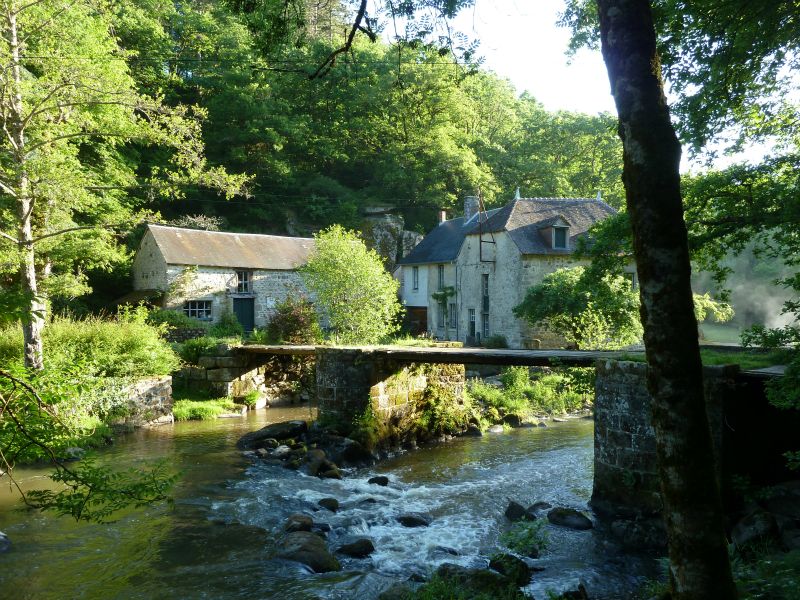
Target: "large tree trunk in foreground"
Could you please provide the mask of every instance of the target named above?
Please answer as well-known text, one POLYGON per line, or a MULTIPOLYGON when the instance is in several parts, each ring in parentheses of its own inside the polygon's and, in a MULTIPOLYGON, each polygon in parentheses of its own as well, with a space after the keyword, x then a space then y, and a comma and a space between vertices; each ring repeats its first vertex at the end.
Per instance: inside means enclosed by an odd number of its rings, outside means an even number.
POLYGON ((16 175, 12 188, 16 198, 18 223, 18 242, 21 253, 19 274, 21 288, 29 297, 28 319, 23 322, 24 352, 25 366, 35 369, 43 369, 43 350, 42 335, 44 306, 38 294, 37 279, 35 267, 32 224, 34 201, 30 193, 30 185, 27 169, 27 152, 25 130, 25 118, 22 94, 22 85, 21 46, 17 18, 17 6, 9 4, 6 8, 4 35, 11 59, 10 68, 9 110, 4 119, 4 126, 12 144, 16 175))
POLYGON ((624 148, 624 183, 632 227, 641 298, 641 309, 648 366, 648 387, 653 399, 653 424, 656 432, 658 468, 661 481, 664 517, 669 537, 670 571, 673 597, 687 600, 736 598, 736 591, 732 579, 724 534, 721 501, 714 468, 711 439, 703 394, 702 370, 690 283, 690 263, 680 191, 679 168, 681 149, 672 125, 663 91, 652 16, 648 0, 598 0, 603 53, 619 117, 619 132, 624 148))

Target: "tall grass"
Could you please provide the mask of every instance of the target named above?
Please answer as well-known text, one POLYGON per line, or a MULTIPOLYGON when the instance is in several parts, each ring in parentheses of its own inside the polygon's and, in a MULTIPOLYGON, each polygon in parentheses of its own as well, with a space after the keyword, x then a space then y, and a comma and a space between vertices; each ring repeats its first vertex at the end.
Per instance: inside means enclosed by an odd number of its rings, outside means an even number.
MULTIPOLYGON (((147 313, 146 309, 134 309, 122 312, 116 317, 111 319, 96 317, 77 319, 67 316, 55 316, 47 323, 43 332, 45 368, 59 371, 66 370, 79 363, 88 375, 104 377, 142 377, 168 374, 180 367, 180 359, 161 335, 162 327, 146 323, 147 313)), ((19 324, 0 328, 0 364, 22 363, 23 358, 23 338, 19 324)))

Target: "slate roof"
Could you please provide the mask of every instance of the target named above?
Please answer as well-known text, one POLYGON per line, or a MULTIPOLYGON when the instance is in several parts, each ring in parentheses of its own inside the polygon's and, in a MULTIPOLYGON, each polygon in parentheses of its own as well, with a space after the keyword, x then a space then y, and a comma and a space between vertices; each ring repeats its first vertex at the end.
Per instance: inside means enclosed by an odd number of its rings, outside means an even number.
MULTIPOLYGON (((477 214, 465 223, 464 217, 454 218, 441 223, 423 238, 417 246, 407 255, 400 260, 398 264, 405 265, 452 262, 456 259, 466 235, 471 231, 477 222, 477 214)), ((489 217, 503 209, 494 209, 486 212, 489 217)))
POLYGON ((584 236, 593 224, 616 213, 615 209, 597 198, 519 198, 501 208, 487 211, 486 215, 480 215, 481 224, 475 216, 465 224, 463 217, 445 221, 425 237, 400 263, 405 265, 448 262, 456 259, 466 235, 506 231, 517 246, 521 254, 538 255, 560 255, 572 253, 570 249, 554 249, 546 241, 540 231, 561 219, 569 224, 570 241, 569 248, 573 248, 578 237, 584 236))
POLYGON ((167 264, 190 265, 247 269, 292 270, 306 263, 314 247, 314 240, 310 238, 287 237, 271 235, 205 231, 149 224, 148 227, 167 264))

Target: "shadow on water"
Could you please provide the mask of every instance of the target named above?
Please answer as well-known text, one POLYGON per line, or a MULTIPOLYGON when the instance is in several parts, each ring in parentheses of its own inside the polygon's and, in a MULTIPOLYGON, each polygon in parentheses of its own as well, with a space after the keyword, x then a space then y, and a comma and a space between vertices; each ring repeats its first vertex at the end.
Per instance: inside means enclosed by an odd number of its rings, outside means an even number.
MULTIPOLYGON (((10 490, 0 492, 0 528, 12 538, 13 550, 0 558, 0 589, 15 590, 13 598, 279 598, 286 600, 313 598, 374 598, 385 588, 414 574, 427 574, 443 561, 484 567, 506 524, 502 514, 510 497, 526 505, 538 500, 584 509, 591 493, 593 422, 584 420, 478 438, 461 438, 440 446, 395 456, 373 469, 354 471, 341 481, 316 479, 293 471, 249 462, 233 449, 236 438, 266 423, 310 416, 308 409, 270 409, 256 412, 246 419, 190 423, 131 434, 101 454, 102 460, 122 466, 144 465, 165 457, 181 474, 173 508, 163 504, 125 513, 111 525, 77 524, 69 519, 13 510, 10 490), (329 544, 332 548, 362 536, 372 539, 377 550, 368 560, 345 559, 342 573, 314 575, 298 564, 270 559, 275 537, 289 513, 312 510, 316 521, 330 524, 329 544), (435 517, 429 528, 406 529, 395 520, 403 512, 427 512, 435 517), (323 497, 336 497, 342 505, 336 514, 317 509, 316 503, 323 497), (368 485, 367 479, 377 473, 389 475, 390 486, 368 485)), ((625 598, 656 568, 654 559, 623 554, 596 530, 583 533, 550 526, 550 548, 537 563, 544 568, 527 590, 540 599, 547 597, 546 590, 574 588, 580 578, 586 582, 594 597, 625 598)), ((17 473, 27 486, 41 485, 42 471, 30 470, 17 473)))

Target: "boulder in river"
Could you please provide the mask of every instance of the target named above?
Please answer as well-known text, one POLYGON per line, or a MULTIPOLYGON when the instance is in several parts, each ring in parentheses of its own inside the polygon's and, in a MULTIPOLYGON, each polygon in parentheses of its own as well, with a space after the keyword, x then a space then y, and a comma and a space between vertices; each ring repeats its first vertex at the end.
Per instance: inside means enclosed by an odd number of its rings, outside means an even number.
POLYGON ((319 477, 323 478, 332 479, 336 479, 340 480, 343 478, 341 472, 337 466, 331 463, 330 468, 323 472, 319 473, 319 477))
POLYGON ((487 432, 490 433, 494 434, 499 433, 503 433, 505 430, 503 426, 504 425, 496 424, 498 425, 493 425, 487 429, 487 432))
POLYGON ((319 506, 328 510, 332 512, 337 512, 339 505, 339 501, 335 498, 329 497, 331 498, 325 498, 321 499, 318 503, 319 506))
POLYGON ((284 526, 284 531, 288 532, 307 531, 311 531, 313 524, 313 519, 309 516, 297 513, 289 516, 284 526))
POLYGON ((314 533, 303 531, 299 531, 288 534, 279 542, 276 555, 279 558, 299 562, 308 566, 316 573, 321 573, 341 570, 340 564, 328 550, 324 540, 314 533))
POLYGON ((571 508, 557 507, 550 510, 547 515, 548 520, 553 524, 577 530, 587 530, 593 527, 592 521, 585 515, 579 511, 571 508))
POLYGON ((374 552, 375 548, 371 540, 363 538, 348 544, 343 545, 337 549, 337 552, 355 558, 365 558, 374 552))
POLYGON ((497 554, 492 556, 489 563, 489 567, 505 576, 514 583, 518 587, 526 586, 530 581, 533 572, 524 560, 510 554, 497 554))
POLYGON ((375 476, 368 479, 368 483, 377 485, 382 486, 387 486, 389 482, 388 476, 380 476, 375 476))
POLYGON ((463 435, 470 437, 482 437, 483 434, 479 426, 473 423, 470 423, 465 431, 463 435))
POLYGON ((514 501, 509 499, 509 503, 504 513, 505 516, 509 521, 514 522, 529 518, 529 515, 525 508, 520 504, 514 501))
POLYGON ((308 427, 306 421, 298 420, 294 420, 268 425, 259 430, 245 434, 237 442, 237 448, 242 449, 256 449, 266 443, 266 440, 271 439, 282 441, 301 436, 307 431, 308 427))
POLYGON ((425 527, 429 526, 433 519, 430 515, 418 513, 405 513, 407 514, 402 514, 397 517, 398 522, 405 527, 413 528, 414 527, 425 527))
POLYGON ((535 515, 542 511, 547 510, 552 508, 552 505, 550 503, 543 501, 538 501, 533 504, 526 509, 529 514, 535 515))

